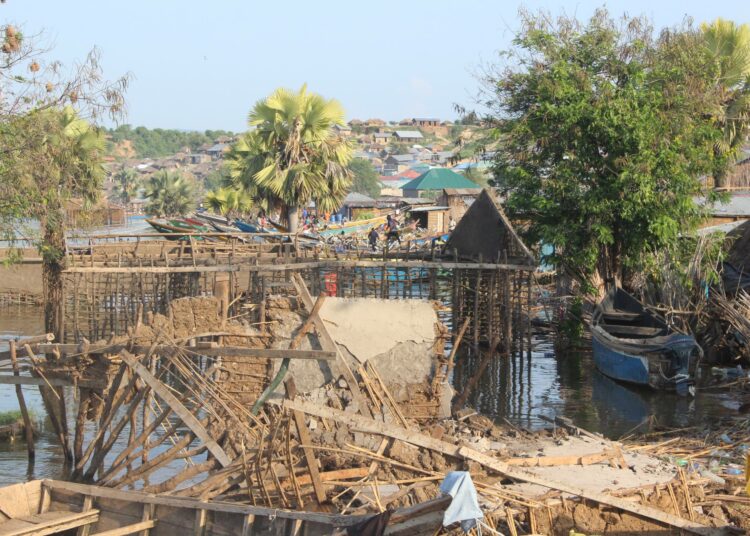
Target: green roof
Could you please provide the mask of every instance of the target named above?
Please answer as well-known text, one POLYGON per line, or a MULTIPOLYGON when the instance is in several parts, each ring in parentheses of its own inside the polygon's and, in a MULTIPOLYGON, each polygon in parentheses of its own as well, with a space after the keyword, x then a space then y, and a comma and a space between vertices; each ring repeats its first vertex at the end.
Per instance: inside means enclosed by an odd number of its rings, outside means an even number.
POLYGON ((446 188, 477 188, 476 183, 461 175, 447 168, 434 168, 427 171, 418 177, 407 183, 402 186, 402 190, 440 190, 446 188))

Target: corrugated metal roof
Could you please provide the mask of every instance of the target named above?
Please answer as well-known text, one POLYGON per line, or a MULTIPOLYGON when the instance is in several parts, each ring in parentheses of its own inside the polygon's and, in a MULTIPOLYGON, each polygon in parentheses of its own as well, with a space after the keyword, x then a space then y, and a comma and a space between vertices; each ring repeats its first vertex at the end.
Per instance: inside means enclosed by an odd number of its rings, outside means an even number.
POLYGON ((417 131, 398 130, 394 133, 396 137, 402 138, 406 138, 419 139, 423 138, 421 132, 417 131))
POLYGON ((403 190, 441 190, 447 188, 475 188, 476 184, 465 177, 447 168, 434 168, 427 171, 415 179, 404 185, 403 190))
POLYGON ((375 200, 372 198, 363 194, 356 192, 349 192, 343 201, 343 205, 349 205, 355 203, 375 203, 375 200))
MULTIPOLYGON (((734 192, 727 203, 716 203, 710 210, 711 215, 715 217, 724 217, 743 216, 750 217, 750 192, 734 192)), ((697 204, 701 205, 705 204, 705 197, 698 197, 694 199, 697 204)))

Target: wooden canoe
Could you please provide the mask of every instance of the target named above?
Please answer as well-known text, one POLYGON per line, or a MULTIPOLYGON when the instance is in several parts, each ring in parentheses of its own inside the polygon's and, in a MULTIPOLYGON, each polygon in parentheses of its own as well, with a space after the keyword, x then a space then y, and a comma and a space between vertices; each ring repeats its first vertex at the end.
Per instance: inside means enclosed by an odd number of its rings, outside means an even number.
MULTIPOLYGON (((367 520, 371 515, 359 516, 268 508, 220 501, 204 501, 170 495, 148 494, 135 491, 124 491, 106 487, 51 480, 37 480, 0 488, 0 500, 4 515, 0 524, 0 534, 15 535, 27 535, 56 534, 82 527, 92 536, 101 535, 149 534, 149 536, 165 536, 177 534, 200 534, 204 536, 265 534, 272 535, 303 534, 311 536, 338 534, 346 534, 346 529, 367 520)), ((447 496, 393 511, 386 532, 393 535, 432 535, 441 524, 444 511, 450 503, 452 497, 447 496)))
POLYGON ((619 381, 653 388, 682 391, 693 383, 695 369, 702 352, 694 337, 676 332, 668 326, 664 319, 647 309, 635 298, 620 288, 612 288, 596 307, 592 316, 591 327, 594 362, 598 370, 608 377, 619 381))

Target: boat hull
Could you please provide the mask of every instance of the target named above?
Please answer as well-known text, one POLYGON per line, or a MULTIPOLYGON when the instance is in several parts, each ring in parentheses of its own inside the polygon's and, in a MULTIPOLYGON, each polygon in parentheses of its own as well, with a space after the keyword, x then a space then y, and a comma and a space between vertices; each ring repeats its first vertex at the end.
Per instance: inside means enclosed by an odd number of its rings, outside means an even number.
POLYGON ((645 386, 651 386, 651 382, 649 372, 649 364, 648 360, 645 356, 633 355, 613 349, 594 336, 592 337, 593 347, 593 355, 595 366, 602 374, 616 380, 633 384, 645 386))
POLYGON ((676 332, 659 316, 644 307, 641 303, 621 289, 612 289, 596 308, 592 316, 591 327, 593 359, 596 367, 603 375, 618 381, 660 390, 676 390, 682 394, 693 384, 694 373, 702 351, 694 337, 676 332))

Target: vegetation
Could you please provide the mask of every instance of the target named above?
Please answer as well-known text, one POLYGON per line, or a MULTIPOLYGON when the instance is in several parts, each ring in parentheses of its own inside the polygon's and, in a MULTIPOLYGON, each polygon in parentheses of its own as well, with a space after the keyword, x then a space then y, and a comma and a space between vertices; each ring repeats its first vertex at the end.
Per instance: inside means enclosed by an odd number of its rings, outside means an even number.
POLYGON ((721 139, 715 144, 715 155, 716 165, 713 171, 715 185, 718 189, 726 187, 727 163, 733 163, 739 154, 750 132, 750 25, 746 24, 738 25, 731 21, 718 19, 712 23, 701 25, 703 40, 713 65, 712 77, 719 90, 719 106, 714 109, 713 119, 717 128, 723 132, 721 139))
MULTIPOLYGON (((0 426, 4 426, 13 424, 23 420, 21 410, 10 410, 6 411, 0 412, 0 426)), ((37 418, 36 415, 31 409, 29 412, 30 419, 33 423, 37 418)))
POLYGON ((298 230, 298 209, 313 200, 320 211, 333 211, 339 207, 351 183, 349 166, 352 150, 348 142, 337 135, 332 126, 344 124, 344 111, 338 102, 307 91, 306 85, 296 92, 281 88, 265 99, 257 103, 250 114, 249 125, 256 128, 246 133, 227 156, 233 180, 255 199, 259 199, 267 206, 278 206, 285 215, 291 232, 298 230))
POLYGON ((102 133, 91 124, 105 115, 116 121, 121 115, 124 105, 124 94, 129 82, 129 76, 110 82, 103 81, 98 52, 94 49, 73 70, 64 69, 60 63, 49 59, 46 52, 37 45, 37 38, 28 38, 10 24, 2 28, 4 40, 0 57, 0 76, 3 80, 3 98, 0 102, 0 140, 3 150, 0 155, 0 227, 5 238, 14 238, 20 225, 29 219, 36 219, 40 221, 41 239, 38 244, 43 260, 43 287, 45 302, 45 329, 59 336, 61 325, 60 311, 56 304, 60 303, 62 287, 62 261, 66 223, 64 209, 69 198, 78 197, 92 203, 99 194, 104 174, 101 164, 104 146, 102 133))
POLYGON ((134 128, 130 125, 125 124, 107 131, 109 138, 108 150, 110 154, 114 153, 115 145, 125 141, 130 141, 135 152, 136 158, 155 158, 173 155, 187 146, 192 151, 197 150, 200 146, 208 143, 213 144, 216 139, 221 136, 234 136, 231 132, 220 130, 207 130, 203 132, 156 128, 151 130, 142 126, 134 128))
POLYGON ((351 172, 353 180, 352 181, 351 191, 367 195, 374 198, 380 196, 381 187, 378 174, 370 161, 363 158, 353 158, 349 165, 349 171, 351 172))
POLYGON ((112 191, 114 199, 127 206, 131 201, 137 197, 140 186, 139 174, 133 168, 123 168, 114 175, 113 179, 115 184, 112 191))
POLYGON ((196 184, 192 178, 177 172, 165 170, 160 170, 149 176, 145 183, 145 197, 149 200, 144 208, 147 214, 160 217, 171 217, 184 216, 196 207, 196 184))
POLYGON ((713 148, 722 135, 710 118, 695 111, 716 109, 719 92, 713 80, 701 73, 710 73, 711 58, 704 51, 701 34, 692 27, 662 31, 657 37, 646 21, 638 17, 617 23, 602 9, 586 25, 565 16, 555 21, 546 16, 524 15, 524 25, 508 54, 511 67, 488 79, 493 96, 493 120, 500 145, 494 171, 502 180, 510 215, 530 222, 525 234, 529 243, 548 243, 555 247, 550 259, 592 287, 601 289, 605 281, 621 282, 624 268, 650 252, 672 244, 682 232, 692 229, 703 215, 692 199, 703 191, 699 177, 717 168, 713 148))
POLYGON ((248 214, 254 206, 253 200, 245 191, 229 187, 222 187, 209 192, 206 196, 205 203, 211 210, 224 216, 230 218, 248 214))

